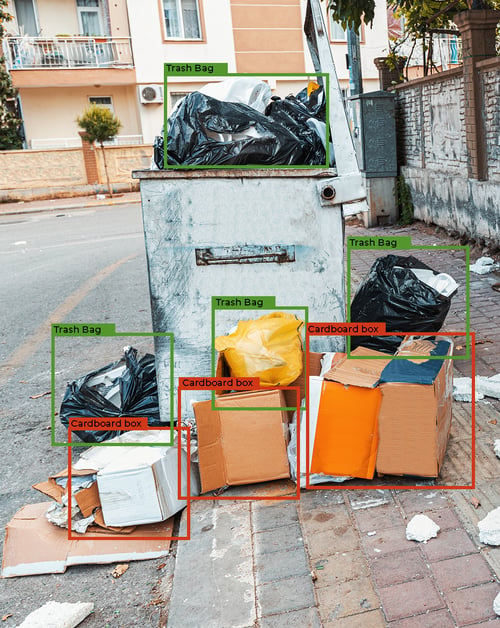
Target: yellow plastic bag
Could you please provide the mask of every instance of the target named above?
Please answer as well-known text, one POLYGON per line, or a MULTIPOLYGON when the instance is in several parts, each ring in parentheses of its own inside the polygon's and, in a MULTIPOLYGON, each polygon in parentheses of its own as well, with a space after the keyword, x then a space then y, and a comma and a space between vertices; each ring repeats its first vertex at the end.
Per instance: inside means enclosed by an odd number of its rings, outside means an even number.
POLYGON ((294 315, 282 312, 273 312, 255 320, 239 321, 236 331, 227 336, 220 336, 215 339, 215 349, 223 354, 230 368, 231 375, 235 377, 259 377, 263 386, 281 385, 286 386, 292 383, 302 372, 303 365, 302 346, 300 331, 304 323, 294 315))

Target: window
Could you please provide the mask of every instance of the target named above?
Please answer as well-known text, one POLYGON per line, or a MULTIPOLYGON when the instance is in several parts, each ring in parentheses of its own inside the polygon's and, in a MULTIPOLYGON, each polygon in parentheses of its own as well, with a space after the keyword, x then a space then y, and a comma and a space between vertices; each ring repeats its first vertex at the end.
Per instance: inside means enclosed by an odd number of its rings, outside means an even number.
POLYGON ((93 104, 105 107, 109 109, 112 113, 114 113, 114 109, 112 99, 111 97, 106 97, 103 96, 99 97, 90 97, 88 98, 89 102, 91 105, 93 104))
POLYGON ((334 22, 330 13, 329 17, 330 25, 330 41, 346 41, 347 37, 347 34, 340 23, 334 22))
POLYGON ((167 38, 186 39, 201 39, 201 31, 199 13, 198 0, 163 0, 163 7, 166 36, 167 38))
POLYGON ((189 92, 172 92, 170 93, 170 97, 171 109, 173 110, 177 103, 185 97, 188 93, 189 92))
POLYGON ((39 31, 35 9, 33 4, 33 0, 15 0, 14 4, 20 33, 22 35, 27 35, 35 37, 39 35, 39 31))
MULTIPOLYGON (((331 13, 329 13, 329 23, 330 41, 335 42, 343 42, 347 41, 347 32, 340 23, 334 22, 332 18, 331 13)), ((364 43, 364 38, 365 34, 364 29, 364 24, 362 23, 358 34, 360 38, 360 43, 364 43)))
POLYGON ((91 36, 102 36, 103 34, 100 0, 76 0, 80 30, 82 35, 91 36))

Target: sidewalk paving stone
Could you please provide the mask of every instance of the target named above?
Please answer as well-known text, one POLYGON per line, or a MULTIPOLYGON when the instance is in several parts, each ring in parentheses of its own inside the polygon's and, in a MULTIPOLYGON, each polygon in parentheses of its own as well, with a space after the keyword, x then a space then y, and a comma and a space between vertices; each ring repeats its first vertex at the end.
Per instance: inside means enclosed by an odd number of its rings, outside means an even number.
POLYGON ((408 549, 409 543, 406 537, 406 526, 395 526, 395 527, 379 530, 375 536, 362 536, 361 540, 367 556, 370 561, 383 555, 408 549))
POLYGON ((466 556, 449 559, 433 563, 430 566, 437 584, 440 590, 447 591, 447 590, 489 582, 493 580, 493 576, 486 560, 479 554, 471 554, 466 556))
POLYGON ((310 574, 305 576, 293 577, 269 583, 257 585, 256 590, 258 614, 261 617, 281 613, 285 611, 298 610, 315 606, 316 602, 314 595, 314 590, 310 574))
POLYGON ((361 510, 355 510, 354 515, 359 529, 361 533, 365 532, 375 531, 379 528, 395 527, 404 524, 400 510, 393 504, 388 504, 377 507, 361 510))
POLYGON ((310 556, 312 560, 334 554, 338 552, 347 552, 357 550, 360 546, 358 534, 350 523, 335 529, 330 529, 320 532, 317 531, 312 534, 306 534, 307 544, 310 556))
POLYGON ((417 490, 409 490, 403 491, 397 490, 397 498, 404 512, 409 519, 415 514, 431 510, 437 510, 442 508, 446 508, 449 506, 447 497, 442 491, 430 490, 421 491, 417 490))
POLYGON ((321 628, 322 626, 317 608, 310 608, 278 614, 261 618, 260 621, 260 628, 321 628))
POLYGON ((361 578, 345 582, 341 582, 322 588, 317 589, 317 594, 319 605, 319 610, 321 618, 324 623, 330 622, 347 616, 360 614, 360 612, 373 610, 380 608, 380 601, 374 589, 370 578, 361 578))
POLYGON ((418 549, 408 549, 407 551, 390 554, 375 558, 370 564, 375 584, 379 587, 384 587, 417 579, 420 579, 429 576, 429 570, 418 549))
POLYGON ((336 628, 386 628, 386 622, 382 613, 379 609, 358 614, 330 621, 324 623, 325 628, 332 626, 336 628))
POLYGON ((315 584, 316 589, 335 584, 369 576, 370 572, 364 553, 360 550, 353 550, 355 551, 341 552, 322 558, 311 561, 311 566, 317 577, 315 584))
POLYGON ((278 526, 272 529, 254 533, 255 554, 268 554, 281 551, 303 547, 303 542, 302 531, 299 522, 282 526, 278 526))
POLYGON ((408 618, 389 623, 387 628, 452 628, 456 626, 449 610, 440 610, 436 611, 428 612, 408 618))
POLYGON ((379 594, 381 598, 383 610, 388 621, 394 621, 429 611, 445 608, 445 603, 430 578, 425 578, 401 584, 396 584, 391 586, 379 589, 379 594))
POLYGON ((255 501, 252 505, 252 523, 254 531, 263 531, 269 529, 275 528, 280 525, 288 525, 298 522, 298 515, 295 503, 266 503, 255 501))
POLYGON ((301 576, 309 574, 310 570, 306 554, 303 546, 295 549, 275 552, 270 556, 267 554, 256 554, 255 559, 255 574, 257 584, 267 583, 293 576, 301 576))
POLYGON ((493 602, 500 589, 498 583, 489 583, 468 588, 462 588, 456 591, 446 593, 445 596, 449 604, 451 612, 459 626, 464 626, 471 623, 484 621, 495 618, 496 616, 493 610, 493 602))
POLYGON ((311 535, 329 530, 342 534, 346 528, 351 527, 351 521, 344 505, 334 505, 327 508, 317 508, 304 512, 301 518, 301 522, 307 534, 311 535))
POLYGON ((422 544, 422 550, 429 561, 437 561, 473 553, 477 553, 479 551, 467 534, 462 528, 458 530, 446 530, 443 532, 439 532, 437 538, 430 539, 427 543, 422 544))

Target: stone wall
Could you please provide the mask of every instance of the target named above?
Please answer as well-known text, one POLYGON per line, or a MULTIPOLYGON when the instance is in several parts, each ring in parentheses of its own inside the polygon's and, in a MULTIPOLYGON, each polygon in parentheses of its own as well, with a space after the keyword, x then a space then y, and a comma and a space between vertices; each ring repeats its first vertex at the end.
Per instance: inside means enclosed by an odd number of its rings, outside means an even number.
POLYGON ((484 240, 500 246, 500 59, 494 58, 476 62, 476 68, 483 110, 481 115, 483 144, 472 142, 466 137, 467 119, 464 74, 460 68, 401 84, 395 88, 398 114, 398 148, 401 171, 411 190, 416 218, 458 231, 478 240, 484 240), (486 162, 483 176, 471 177, 471 164, 476 161, 478 153, 486 162))
MULTIPOLYGON (((105 192, 106 179, 103 164, 102 150, 98 148, 92 151, 95 156, 98 176, 98 181, 88 179, 88 172, 84 161, 83 148, 0 151, 0 202, 5 201, 27 200, 89 194, 97 192, 105 192)), ((131 175, 132 170, 149 168, 153 151, 152 146, 140 145, 119 145, 105 147, 110 180, 115 190, 125 191, 138 189, 138 182, 133 180, 131 175)))

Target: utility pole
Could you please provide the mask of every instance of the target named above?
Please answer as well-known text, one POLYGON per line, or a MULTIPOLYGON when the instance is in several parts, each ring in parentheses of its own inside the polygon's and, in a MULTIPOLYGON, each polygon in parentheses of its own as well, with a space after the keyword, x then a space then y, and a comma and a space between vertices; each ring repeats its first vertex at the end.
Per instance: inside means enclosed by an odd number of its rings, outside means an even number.
POLYGON ((362 78, 361 63, 360 42, 358 34, 353 27, 349 27, 347 31, 347 50, 349 77, 349 86, 350 96, 354 96, 363 93, 362 78))

